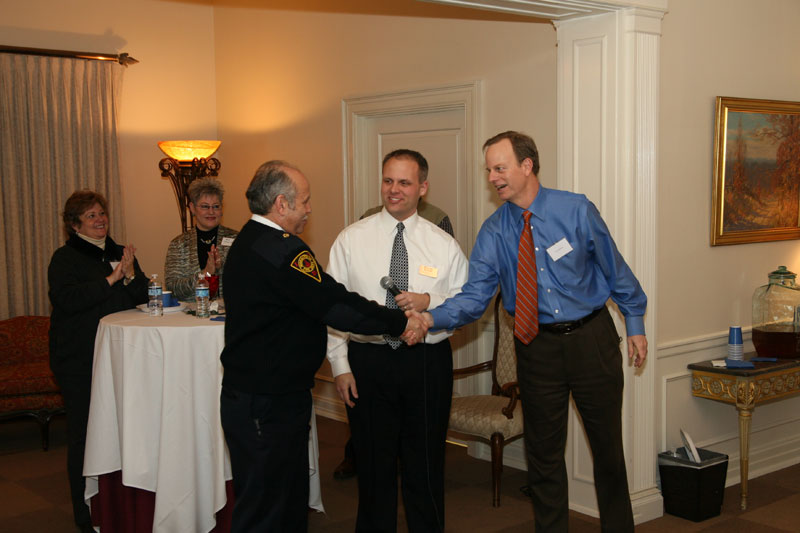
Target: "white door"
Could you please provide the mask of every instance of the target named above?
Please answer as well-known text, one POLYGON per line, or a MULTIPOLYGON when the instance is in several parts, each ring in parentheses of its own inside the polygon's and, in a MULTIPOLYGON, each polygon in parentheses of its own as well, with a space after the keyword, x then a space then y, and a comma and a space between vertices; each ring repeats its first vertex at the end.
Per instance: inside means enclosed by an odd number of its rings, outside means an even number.
POLYGON ((374 141, 362 147, 356 146, 354 150, 369 149, 367 168, 375 169, 373 177, 365 176, 372 207, 381 204, 380 191, 381 165, 384 156, 393 150, 405 148, 418 151, 427 159, 429 167, 428 177, 429 187, 425 200, 447 213, 453 225, 456 238, 465 252, 473 245, 469 240, 465 213, 467 209, 467 180, 464 161, 466 151, 464 135, 464 114, 458 110, 441 111, 376 117, 367 122, 367 136, 374 141))
MULTIPOLYGON (((383 156, 396 149, 405 148, 419 151, 429 163, 427 201, 445 211, 450 218, 456 239, 468 257, 476 234, 474 215, 478 210, 475 204, 474 152, 480 148, 475 146, 475 103, 478 99, 478 83, 443 88, 363 97, 344 101, 344 107, 347 205, 346 214, 348 224, 354 222, 368 209, 381 204, 380 187, 383 156)), ((454 367, 465 367, 491 358, 491 351, 486 353, 487 342, 479 338, 479 325, 470 325, 456 332, 451 339, 454 352, 454 367)), ((478 380, 470 379, 454 382, 454 393, 459 394, 477 393, 476 388, 485 388, 478 380)))

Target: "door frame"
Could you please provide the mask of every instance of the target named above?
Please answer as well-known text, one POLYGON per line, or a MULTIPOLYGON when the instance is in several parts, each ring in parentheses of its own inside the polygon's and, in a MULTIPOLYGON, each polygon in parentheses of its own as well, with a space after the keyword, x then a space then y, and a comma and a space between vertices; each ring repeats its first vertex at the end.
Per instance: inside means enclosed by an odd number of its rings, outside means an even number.
MULTIPOLYGON (((471 81, 418 89, 397 91, 351 97, 342 100, 344 188, 344 222, 345 226, 357 221, 362 212, 374 205, 374 198, 369 198, 367 184, 375 179, 375 169, 369 166, 370 157, 367 152, 371 149, 377 150, 377 138, 370 138, 369 121, 376 118, 397 115, 409 115, 453 110, 460 111, 463 117, 466 153, 464 159, 466 203, 464 215, 465 227, 460 243, 468 257, 483 219, 477 220, 483 210, 477 204, 484 183, 478 174, 483 169, 480 130, 481 81, 471 81), (369 147, 365 150, 356 149, 364 146, 369 147)), ((488 327, 490 321, 481 320, 477 324, 466 326, 465 338, 454 363, 458 366, 467 366, 490 358, 492 351, 493 327, 488 327)), ((488 386, 477 379, 467 379, 454 384, 456 394, 476 394, 488 386)))
POLYGON ((465 144, 467 151, 465 159, 466 193, 466 242, 461 243, 467 254, 471 251, 477 232, 476 215, 481 211, 476 204, 479 195, 476 189, 483 183, 476 177, 480 165, 474 155, 481 153, 479 144, 480 124, 481 81, 472 81, 419 89, 389 92, 346 98, 342 101, 343 148, 344 221, 345 226, 357 221, 360 215, 374 203, 374 199, 368 198, 366 184, 375 179, 375 169, 368 166, 369 156, 363 151, 358 151, 355 147, 373 144, 374 139, 368 139, 368 120, 378 117, 396 115, 407 115, 448 110, 458 110, 463 114, 465 129, 465 144))

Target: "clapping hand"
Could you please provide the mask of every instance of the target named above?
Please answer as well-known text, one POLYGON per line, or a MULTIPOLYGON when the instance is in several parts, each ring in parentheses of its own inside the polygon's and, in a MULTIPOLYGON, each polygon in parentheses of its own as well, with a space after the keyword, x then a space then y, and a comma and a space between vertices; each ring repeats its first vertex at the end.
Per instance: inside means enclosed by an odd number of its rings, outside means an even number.
POLYGON ((112 273, 106 277, 107 283, 108 281, 109 286, 112 286, 123 277, 122 263, 120 261, 112 271, 112 273))
POLYGON ((204 272, 210 275, 214 275, 221 266, 221 258, 218 250, 216 245, 212 245, 208 253, 207 263, 205 267, 204 272))
POLYGON ((112 285, 124 277, 128 277, 129 278, 133 276, 135 272, 134 267, 134 257, 136 249, 132 245, 124 246, 122 257, 110 275, 106 277, 107 282, 112 285))
POLYGON ((405 313, 408 319, 407 325, 405 330, 400 338, 410 346, 420 342, 424 342, 425 336, 427 334, 428 328, 427 324, 419 312, 410 310, 405 313))
POLYGON ((125 277, 129 278, 134 276, 135 272, 134 265, 134 259, 136 248, 132 245, 128 245, 124 247, 123 252, 122 258, 120 262, 122 269, 122 273, 125 277))

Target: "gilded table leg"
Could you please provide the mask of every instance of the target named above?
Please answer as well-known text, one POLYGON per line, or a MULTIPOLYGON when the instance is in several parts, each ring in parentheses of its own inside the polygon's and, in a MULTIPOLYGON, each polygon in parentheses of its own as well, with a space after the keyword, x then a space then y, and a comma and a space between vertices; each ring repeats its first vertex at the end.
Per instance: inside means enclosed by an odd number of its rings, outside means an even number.
POLYGON ((752 414, 752 407, 747 407, 737 406, 738 413, 739 427, 740 461, 741 497, 741 510, 747 510, 748 483, 749 453, 749 437, 752 414))

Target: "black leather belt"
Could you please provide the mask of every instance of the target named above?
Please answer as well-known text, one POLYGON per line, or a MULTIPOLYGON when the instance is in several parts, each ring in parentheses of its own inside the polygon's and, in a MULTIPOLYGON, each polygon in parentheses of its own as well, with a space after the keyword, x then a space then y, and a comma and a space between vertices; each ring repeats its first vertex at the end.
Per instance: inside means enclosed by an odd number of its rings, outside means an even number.
POLYGON ((605 308, 604 306, 595 310, 591 313, 575 321, 571 321, 545 324, 541 323, 539 325, 540 330, 555 334, 568 334, 578 329, 599 315, 605 308))

